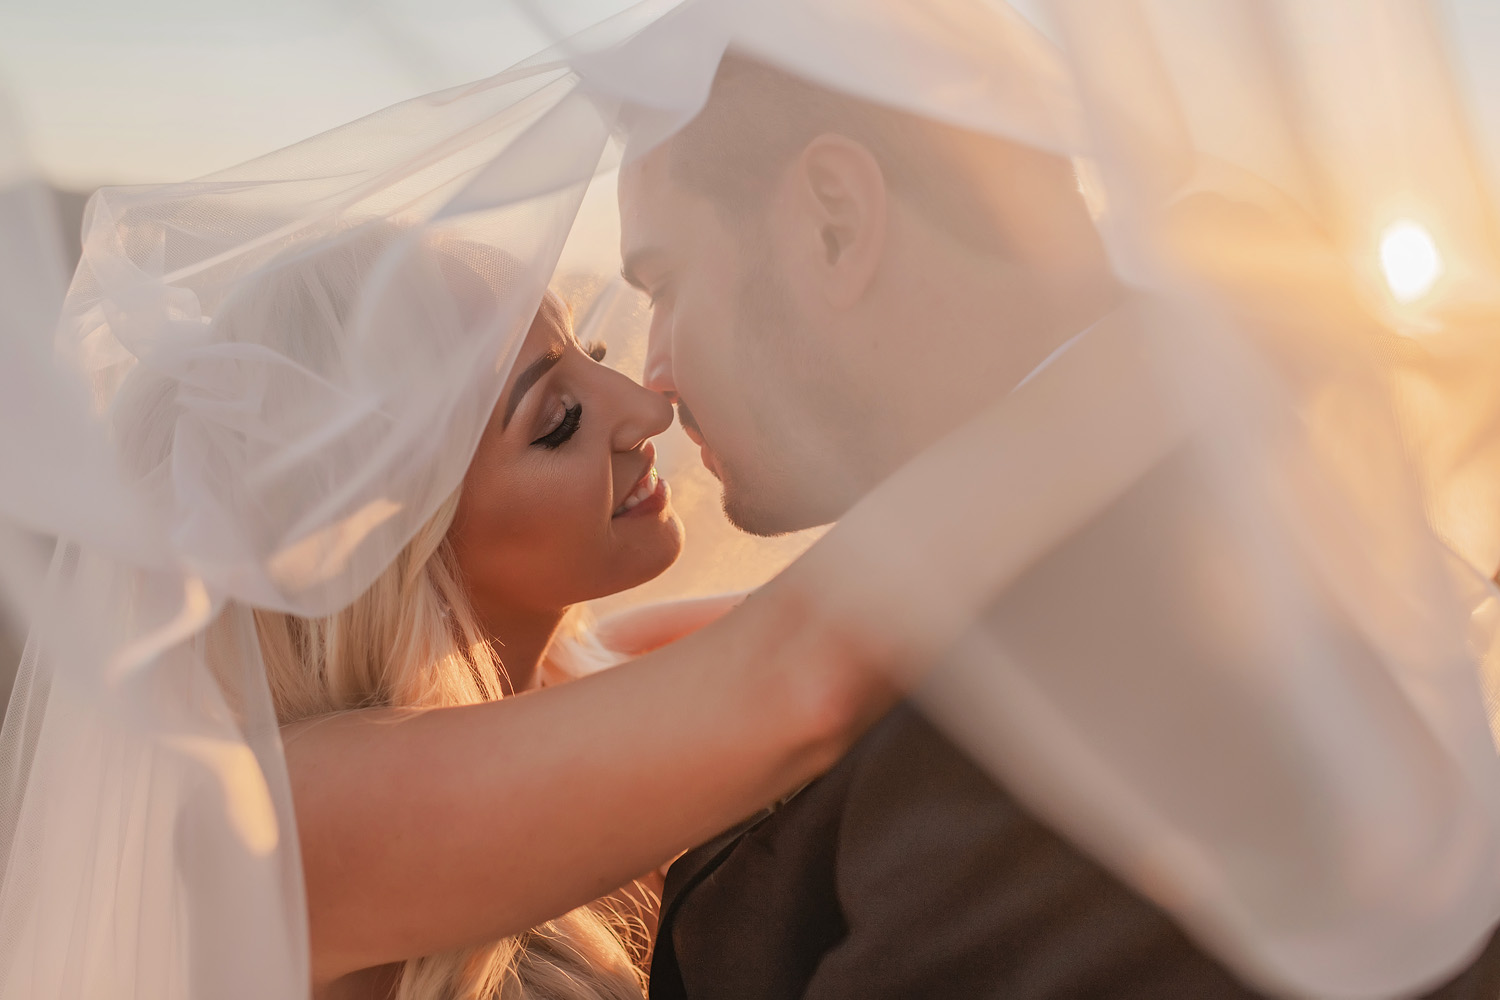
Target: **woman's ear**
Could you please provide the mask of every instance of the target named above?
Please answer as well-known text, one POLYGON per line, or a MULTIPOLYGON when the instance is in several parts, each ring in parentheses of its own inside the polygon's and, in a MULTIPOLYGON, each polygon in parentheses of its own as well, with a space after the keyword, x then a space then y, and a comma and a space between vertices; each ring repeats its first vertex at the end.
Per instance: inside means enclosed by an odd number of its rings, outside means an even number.
POLYGON ((887 182, 877 161, 865 146, 843 135, 823 134, 811 141, 799 156, 793 172, 800 196, 805 237, 813 242, 806 256, 819 291, 834 308, 849 308, 862 297, 875 274, 885 248, 888 202, 887 182))

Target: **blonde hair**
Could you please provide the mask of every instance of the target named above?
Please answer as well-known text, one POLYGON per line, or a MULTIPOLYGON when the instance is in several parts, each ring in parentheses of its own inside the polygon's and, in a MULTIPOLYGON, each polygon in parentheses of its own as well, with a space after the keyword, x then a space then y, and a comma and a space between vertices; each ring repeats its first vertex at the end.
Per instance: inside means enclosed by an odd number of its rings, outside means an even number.
MULTIPOLYGON (((457 706, 499 699, 505 692, 504 668, 472 609, 447 536, 459 501, 455 490, 361 595, 340 611, 317 619, 258 608, 253 613, 274 708, 281 724, 353 709, 381 706, 457 706)), ((625 943, 642 956, 642 928, 598 905, 579 908, 515 936, 488 944, 405 960, 400 971, 396 1000, 641 1000, 645 981, 625 943)), ((316 359, 326 355, 343 328, 364 280, 382 250, 401 234, 396 227, 374 224, 314 247, 293 246, 251 287, 239 289, 214 320, 258 342, 271 342, 290 355, 316 359), (270 322, 281 329, 242 329, 270 322)), ((149 384, 137 391, 143 403, 131 411, 123 429, 147 468, 170 451, 172 386, 149 384)), ((455 239, 431 247, 449 279, 494 286, 480 273, 503 274, 506 264, 493 249, 455 239)), ((549 291, 534 322, 568 325, 566 307, 549 291)))
MULTIPOLYGON (((458 502, 454 493, 373 585, 347 608, 317 620, 258 609, 255 619, 273 701, 282 724, 347 709, 375 706, 452 706, 497 699, 503 691, 503 667, 481 628, 464 591, 447 535, 458 502)), ((486 945, 407 960, 401 971, 395 1000, 641 1000, 644 981, 621 937, 639 937, 624 917, 582 907, 516 936, 486 945)))

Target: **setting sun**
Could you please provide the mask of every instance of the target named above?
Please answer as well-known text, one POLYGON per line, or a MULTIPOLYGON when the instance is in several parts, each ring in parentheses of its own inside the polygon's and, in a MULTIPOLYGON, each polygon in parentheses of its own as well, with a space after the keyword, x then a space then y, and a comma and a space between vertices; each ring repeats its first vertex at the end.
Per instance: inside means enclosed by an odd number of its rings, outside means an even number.
POLYGON ((1392 223, 1381 236, 1380 255, 1383 272, 1394 297, 1398 302, 1407 303, 1417 300, 1429 292, 1444 270, 1442 258, 1428 230, 1420 224, 1407 220, 1392 223))

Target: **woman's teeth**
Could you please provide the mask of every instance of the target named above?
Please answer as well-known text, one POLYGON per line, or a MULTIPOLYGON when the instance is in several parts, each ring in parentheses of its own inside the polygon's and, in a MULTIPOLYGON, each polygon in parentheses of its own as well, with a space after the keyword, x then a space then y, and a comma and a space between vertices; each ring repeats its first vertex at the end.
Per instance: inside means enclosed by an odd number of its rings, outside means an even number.
POLYGON ((614 511, 614 517, 628 512, 655 493, 659 479, 657 471, 653 466, 637 487, 614 511))

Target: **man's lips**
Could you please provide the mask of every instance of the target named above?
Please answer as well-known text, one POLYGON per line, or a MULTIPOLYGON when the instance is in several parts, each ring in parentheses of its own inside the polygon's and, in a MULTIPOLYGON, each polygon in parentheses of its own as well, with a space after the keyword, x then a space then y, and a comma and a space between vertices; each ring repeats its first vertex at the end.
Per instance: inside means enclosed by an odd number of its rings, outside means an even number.
POLYGON ((678 412, 679 422, 689 439, 700 448, 700 460, 707 470, 717 479, 722 479, 718 467, 716 458, 707 445, 695 418, 690 409, 684 403, 678 402, 678 412))
POLYGON ((685 425, 684 429, 688 436, 700 449, 700 459, 705 468, 717 479, 722 479, 718 467, 716 457, 706 444, 701 434, 685 425))
POLYGON ((703 465, 715 479, 722 481, 722 476, 720 472, 716 457, 712 451, 705 445, 700 445, 700 460, 703 465))

